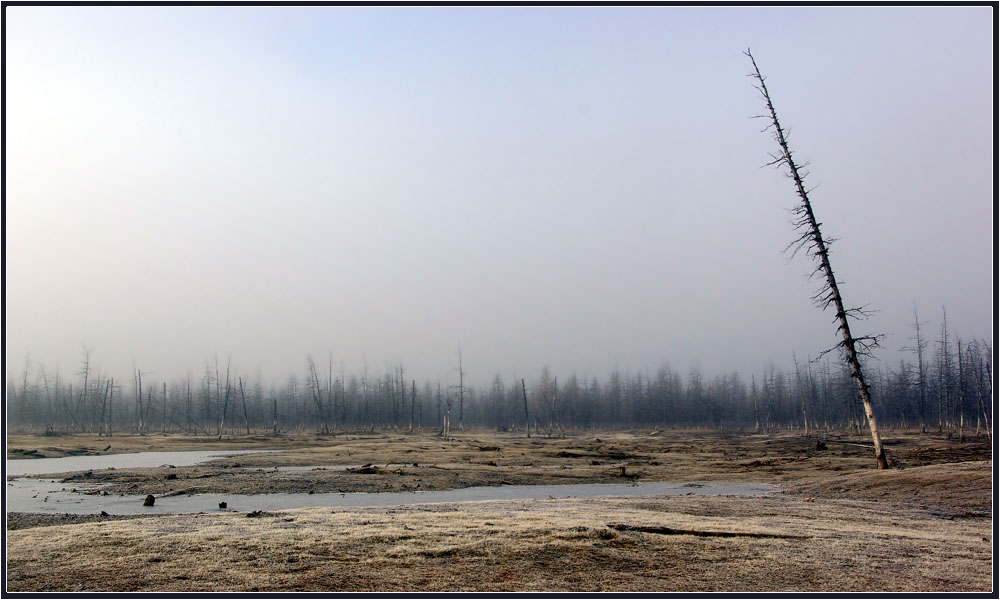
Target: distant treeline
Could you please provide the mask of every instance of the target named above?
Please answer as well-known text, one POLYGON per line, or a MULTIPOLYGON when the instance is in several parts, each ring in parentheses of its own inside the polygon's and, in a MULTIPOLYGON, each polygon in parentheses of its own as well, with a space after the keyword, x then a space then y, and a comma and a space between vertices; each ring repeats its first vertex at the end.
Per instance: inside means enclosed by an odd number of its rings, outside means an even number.
MULTIPOLYGON (((27 365, 22 376, 8 382, 7 427, 16 430, 54 433, 91 432, 104 435, 166 432, 221 436, 260 434, 294 430, 325 432, 422 428, 457 429, 474 426, 523 431, 529 425, 532 435, 561 435, 564 430, 587 428, 678 427, 844 429, 865 427, 856 385, 843 365, 830 355, 821 362, 794 361, 794 370, 771 368, 748 376, 737 373, 707 379, 695 368, 682 375, 665 365, 653 373, 613 372, 607 380, 556 377, 546 367, 532 377, 506 379, 498 375, 484 388, 409 380, 402 364, 381 373, 342 373, 308 359, 302 373, 290 375, 285 383, 265 386, 229 365, 212 361, 198 380, 154 380, 137 368, 126 381, 93 371, 86 351, 79 371, 71 377, 27 365)), ((930 357, 925 339, 912 364, 902 361, 896 368, 873 362, 868 365, 876 415, 885 426, 989 431, 992 420, 992 349, 987 341, 948 339, 946 328, 930 357)))

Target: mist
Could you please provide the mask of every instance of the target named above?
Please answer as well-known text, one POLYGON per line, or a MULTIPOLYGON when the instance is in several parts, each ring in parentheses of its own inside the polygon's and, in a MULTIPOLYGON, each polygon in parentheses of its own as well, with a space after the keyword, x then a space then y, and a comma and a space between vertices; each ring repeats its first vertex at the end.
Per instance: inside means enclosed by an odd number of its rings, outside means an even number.
POLYGON ((906 357, 916 308, 932 339, 945 306, 952 335, 993 340, 995 71, 992 7, 48 7, 6 6, 5 341, 7 377, 17 379, 26 364, 71 376, 88 348, 94 369, 128 376, 136 366, 160 380, 196 374, 215 358, 274 381, 305 370, 307 357, 353 370, 403 363, 416 380, 455 380, 460 348, 468 383, 484 386, 494 376, 535 377, 545 365, 555 374, 605 377, 613 368, 648 372, 663 364, 714 373, 750 372, 815 356, 838 343, 831 315, 811 305, 810 261, 782 252, 795 237, 788 212, 797 198, 784 172, 764 167, 773 143, 752 116, 762 111, 742 50, 752 47, 799 159, 809 163, 811 196, 825 234, 836 238, 832 258, 847 303, 877 310, 859 329, 887 336, 876 356, 891 366, 906 357))

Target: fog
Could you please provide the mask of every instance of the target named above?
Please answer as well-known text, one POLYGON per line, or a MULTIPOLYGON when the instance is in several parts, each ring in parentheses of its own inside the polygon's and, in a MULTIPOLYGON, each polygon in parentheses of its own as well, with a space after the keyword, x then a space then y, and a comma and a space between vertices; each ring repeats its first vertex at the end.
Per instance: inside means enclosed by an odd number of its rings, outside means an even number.
POLYGON ((877 357, 896 367, 912 331, 914 306, 934 338, 944 305, 952 334, 992 340, 994 305, 994 9, 990 7, 48 7, 6 6, 5 340, 7 377, 18 379, 26 363, 71 376, 88 347, 94 368, 126 377, 136 365, 156 379, 198 374, 215 357, 277 381, 304 370, 307 356, 352 370, 402 363, 415 379, 455 379, 460 347, 468 383, 482 385, 495 375, 535 378, 544 365, 556 373, 604 377, 611 369, 698 368, 707 374, 755 371, 816 355, 838 342, 832 315, 812 306, 807 256, 788 257, 795 189, 782 171, 764 167, 774 143, 752 116, 765 108, 749 79, 748 46, 759 63, 797 158, 809 162, 811 198, 826 235, 837 238, 831 258, 847 303, 877 310, 856 332, 887 334, 877 357))

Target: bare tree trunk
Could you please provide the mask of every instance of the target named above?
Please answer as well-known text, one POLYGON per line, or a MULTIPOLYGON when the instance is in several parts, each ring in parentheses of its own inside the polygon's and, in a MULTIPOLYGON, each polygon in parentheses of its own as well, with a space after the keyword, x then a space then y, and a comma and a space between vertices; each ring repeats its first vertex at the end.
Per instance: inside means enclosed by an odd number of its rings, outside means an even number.
POLYGON ((277 403, 276 396, 273 396, 272 399, 273 402, 272 407, 273 411, 272 414, 273 432, 274 436, 278 434, 277 417, 277 403))
POLYGON ((333 349, 330 352, 330 359, 326 379, 326 398, 327 406, 326 410, 328 415, 332 410, 333 414, 333 430, 337 431, 337 397, 333 392, 333 349))
POLYGON ((755 433, 760 433, 761 429, 760 418, 760 414, 758 402, 757 391, 755 381, 755 377, 752 373, 752 385, 751 392, 753 405, 755 424, 755 433))
POLYGON ((452 406, 453 402, 450 396, 450 391, 447 391, 445 401, 445 412, 443 417, 442 430, 442 438, 448 439, 450 435, 450 422, 452 406))
POLYGON ((464 428, 463 427, 464 399, 464 372, 462 366, 462 360, 461 349, 459 349, 459 374, 460 378, 459 391, 459 428, 461 432, 464 428))
POLYGON ((43 368, 42 372, 45 395, 46 395, 46 433, 55 432, 54 414, 52 402, 46 374, 43 368))
POLYGON ((323 426, 322 430, 324 434, 329 434, 329 429, 328 420, 320 397, 321 391, 321 387, 313 360, 309 357, 308 362, 310 381, 309 387, 323 426))
POLYGON ((807 437, 809 434, 809 429, 806 396, 803 389, 803 383, 799 366, 797 359, 793 353, 793 361, 795 368, 797 391, 800 397, 800 402, 804 424, 804 433, 807 437))
POLYGON ((918 318, 916 307, 914 307, 915 347, 909 349, 916 353, 917 357, 919 398, 919 406, 918 404, 921 433, 926 433, 926 418, 925 414, 926 398, 926 383, 923 356, 923 351, 926 349, 927 343, 922 337, 920 328, 921 324, 918 318))
MULTIPOLYGON (((111 382, 110 380, 106 382, 106 387, 103 399, 102 406, 101 415, 99 425, 99 437, 103 437, 104 431, 105 421, 107 408, 108 398, 108 393, 110 386, 111 382)), ((46 388, 46 394, 47 392, 47 386, 46 388)))
POLYGON ((147 432, 149 428, 149 416, 153 400, 152 395, 152 386, 147 391, 147 400, 145 406, 145 414, 143 418, 143 422, 147 432))
POLYGON ((163 390, 162 409, 161 428, 162 434, 166 434, 166 422, 167 416, 166 412, 167 396, 167 386, 166 382, 163 382, 163 390))
POLYGON ((942 323, 941 354, 941 359, 939 362, 939 415, 943 413, 943 417, 939 416, 939 434, 942 429, 942 417, 943 419, 943 425, 948 428, 950 432, 953 428, 951 398, 951 367, 949 347, 946 309, 942 305, 942 313, 943 319, 942 323), (943 412, 941 406, 942 398, 943 396, 943 412))
POLYGON ((440 381, 438 383, 436 397, 437 419, 442 425, 439 435, 444 435, 444 416, 442 410, 441 387, 440 381))
POLYGON ((962 348, 962 342, 960 338, 957 338, 958 369, 959 369, 958 379, 959 393, 958 403, 959 419, 959 440, 961 444, 965 441, 964 435, 965 399, 964 371, 963 367, 962 348))
POLYGON ((411 385, 412 383, 411 393, 410 408, 409 431, 412 432, 413 428, 415 409, 415 403, 416 393, 415 380, 412 380, 411 385))
POLYGON ((524 410, 526 426, 526 437, 530 439, 530 426, 531 424, 529 419, 528 406, 525 383, 523 377, 521 381, 522 385, 522 394, 524 406, 524 410))
MULTIPOLYGON (((982 377, 983 366, 980 364, 977 368, 976 374, 977 380, 977 395, 979 406, 979 411, 982 415, 985 429, 989 440, 992 444, 992 435, 989 418, 984 400, 984 396, 983 392, 984 388, 983 375, 982 377)), ((989 375, 989 370, 987 367, 986 371, 989 375)))
MULTIPOLYGON (((218 434, 218 439, 221 439, 224 431, 225 423, 225 416, 227 412, 231 386, 230 385, 230 363, 227 359, 227 366, 226 387, 225 394, 219 417, 218 434)), ((217 378, 217 388, 218 386, 218 376, 217 378)))
POLYGON ((112 437, 113 408, 113 403, 114 381, 112 377, 110 384, 110 389, 108 401, 108 414, 107 431, 107 435, 109 438, 112 437))
POLYGON ((141 370, 137 370, 137 391, 138 413, 138 424, 139 436, 144 435, 144 426, 143 419, 144 415, 142 399, 141 376, 141 370))
POLYGON ((748 48, 746 54, 750 59, 756 72, 752 75, 758 82, 758 88, 767 104, 770 121, 769 128, 773 128, 775 138, 781 148, 781 154, 775 157, 771 164, 776 165, 784 164, 788 167, 802 204, 795 211, 798 219, 796 226, 804 231, 798 240, 791 245, 800 248, 807 245, 809 254, 818 260, 819 265, 814 272, 821 273, 825 278, 824 288, 813 298, 822 308, 833 305, 839 324, 838 329, 844 340, 838 345, 844 350, 844 358, 856 383, 873 440, 877 469, 888 469, 888 462, 880 437, 871 401, 869 386, 866 382, 860 355, 868 351, 879 339, 868 337, 854 337, 851 332, 848 318, 851 312, 860 313, 859 309, 846 310, 829 258, 828 241, 822 236, 798 168, 795 163, 762 76, 748 48))
POLYGON ((241 397, 244 416, 246 435, 250 436, 250 428, 248 419, 248 415, 245 397, 244 387, 242 383, 242 379, 240 376, 238 379, 240 395, 241 397))
MULTIPOLYGON (((89 351, 84 345, 84 352, 85 356, 83 370, 84 381, 81 393, 80 399, 74 412, 80 417, 79 420, 80 430, 84 430, 85 411, 86 407, 89 372, 89 351)), ((27 369, 26 367, 25 378, 27 375, 27 369)), ((26 388, 24 388, 22 392, 23 393, 26 388)))

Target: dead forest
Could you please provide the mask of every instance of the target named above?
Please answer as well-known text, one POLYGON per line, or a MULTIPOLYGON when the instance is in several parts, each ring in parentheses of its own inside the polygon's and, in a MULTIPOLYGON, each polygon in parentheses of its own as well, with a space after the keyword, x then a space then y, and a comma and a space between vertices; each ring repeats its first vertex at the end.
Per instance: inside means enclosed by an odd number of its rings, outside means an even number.
MULTIPOLYGON (((167 379, 146 375, 139 367, 125 379, 94 368, 94 351, 85 348, 79 369, 72 373, 50 372, 40 363, 25 359, 23 372, 7 379, 7 425, 13 431, 53 434, 88 432, 102 435, 164 433, 215 436, 259 435, 293 430, 332 434, 340 431, 379 430, 407 431, 417 428, 437 428, 442 434, 468 427, 485 427, 555 438, 568 429, 656 427, 660 428, 705 427, 760 431, 778 429, 834 429, 863 431, 866 425, 857 389, 846 366, 837 360, 793 357, 791 370, 772 366, 757 373, 732 373, 708 378, 695 368, 683 374, 665 364, 654 372, 614 371, 604 380, 551 373, 547 367, 532 376, 509 378, 496 374, 488 386, 476 387, 466 384, 468 372, 456 368, 458 383, 409 379, 402 363, 377 372, 344 373, 331 359, 322 367, 309 357, 302 370, 279 383, 261 381, 232 363, 210 360, 199 378, 167 379)), ((935 340, 926 336, 927 325, 915 319, 909 359, 893 365, 867 360, 873 404, 883 426, 954 432, 961 436, 992 432, 992 348, 985 339, 960 339, 949 334, 945 313, 935 340)))

